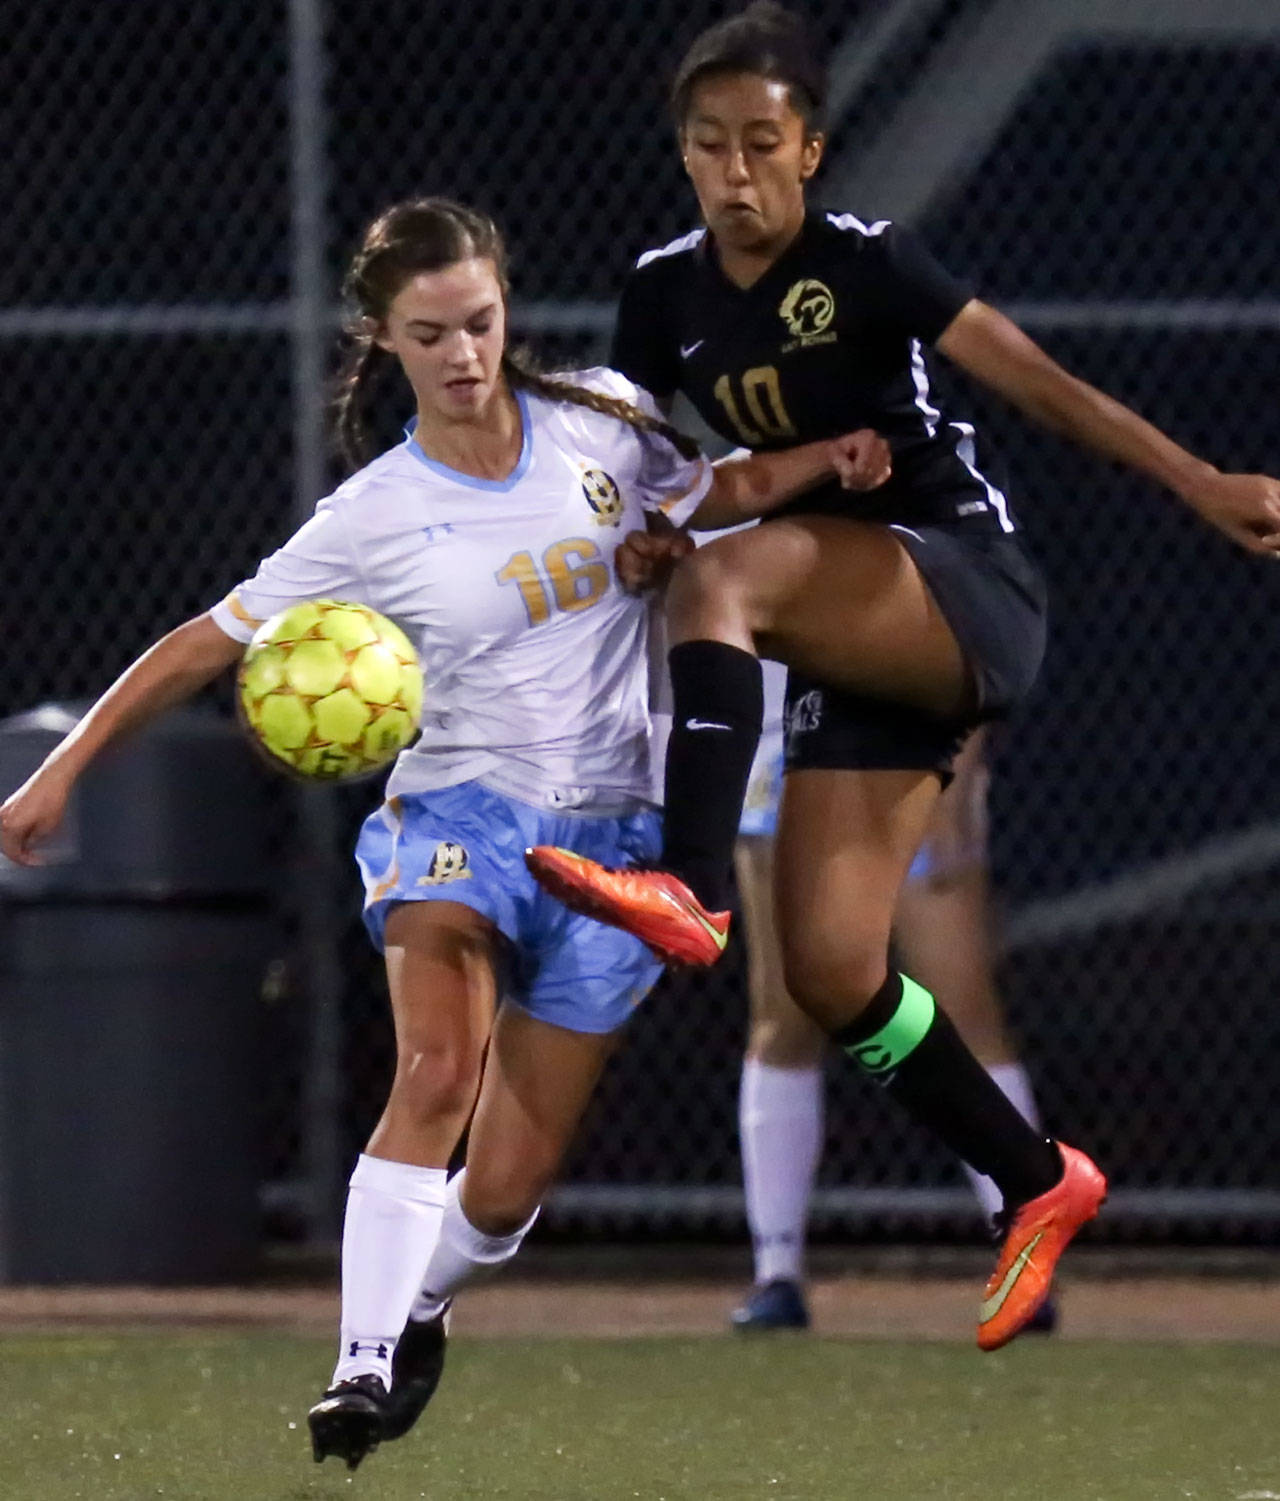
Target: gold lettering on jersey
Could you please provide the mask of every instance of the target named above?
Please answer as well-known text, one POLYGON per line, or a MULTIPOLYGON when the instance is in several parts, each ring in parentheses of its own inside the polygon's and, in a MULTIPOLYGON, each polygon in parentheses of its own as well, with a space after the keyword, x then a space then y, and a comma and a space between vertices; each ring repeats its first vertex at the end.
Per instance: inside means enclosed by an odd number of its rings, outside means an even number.
POLYGON ((741 441, 749 447, 754 447, 763 442, 763 434, 749 427, 743 418, 734 393, 731 379, 728 374, 724 374, 717 380, 713 389, 714 396, 724 409, 730 422, 741 441))
POLYGON ((795 438, 796 430, 783 403, 779 373, 774 366, 753 368, 742 375, 743 394, 750 414, 769 437, 774 439, 795 438))
POLYGON ((612 476, 599 469, 587 469, 582 476, 582 486, 585 497, 595 516, 596 524, 600 526, 617 526, 621 524, 624 506, 618 487, 612 476))
POLYGON ((795 349, 835 342, 838 334, 830 327, 835 315, 835 299, 829 288, 819 280, 808 278, 796 282, 789 288, 778 309, 779 314, 793 338, 782 346, 782 353, 788 353, 795 349))
POLYGON ((552 616, 552 601, 561 612, 574 613, 592 607, 609 588, 610 573, 595 542, 585 538, 568 538, 553 544, 545 550, 541 561, 545 576, 540 573, 533 557, 528 551, 516 552, 494 576, 499 584, 515 583, 519 589, 531 627, 545 624, 552 616))
POLYGON ((557 607, 562 611, 572 613, 589 608, 599 600, 608 588, 610 576, 607 566, 602 562, 599 548, 588 539, 570 538, 552 545, 545 551, 543 559, 545 569, 552 583, 557 607), (577 566, 571 566, 569 559, 579 559, 577 566))
POLYGON ((532 555, 525 550, 513 555, 501 569, 494 574, 498 584, 514 583, 518 586, 525 606, 530 625, 535 626, 545 623, 550 617, 551 612, 543 582, 539 575, 532 555))
POLYGON ((724 409, 734 430, 745 445, 754 448, 767 440, 779 440, 797 437, 797 432, 783 402, 779 374, 775 366, 753 368, 743 373, 740 379, 742 402, 749 416, 756 425, 752 426, 744 419, 731 377, 727 374, 720 377, 713 388, 713 393, 724 409))

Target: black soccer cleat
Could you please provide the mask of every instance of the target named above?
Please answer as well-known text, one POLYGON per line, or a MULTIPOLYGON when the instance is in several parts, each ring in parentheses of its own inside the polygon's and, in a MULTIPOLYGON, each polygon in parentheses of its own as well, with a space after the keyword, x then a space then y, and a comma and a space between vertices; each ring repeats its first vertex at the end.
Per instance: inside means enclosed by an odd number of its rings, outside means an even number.
POLYGON ((809 1315, 800 1283, 793 1280, 780 1278, 756 1287, 743 1304, 732 1312, 730 1319, 732 1327, 739 1333, 754 1333, 781 1330, 803 1330, 809 1328, 809 1315))
POLYGON ((392 1363, 392 1389, 385 1405, 382 1436, 389 1440, 399 1439, 410 1431, 435 1393, 443 1371, 448 1331, 450 1305, 446 1304, 439 1314, 427 1320, 409 1320, 397 1344, 392 1363))
POLYGON ((330 1387, 310 1410, 308 1418, 314 1460, 319 1463, 331 1455, 344 1459, 349 1469, 354 1471, 365 1457, 376 1449, 384 1434, 384 1423, 388 1402, 387 1390, 381 1378, 370 1374, 339 1382, 330 1387))

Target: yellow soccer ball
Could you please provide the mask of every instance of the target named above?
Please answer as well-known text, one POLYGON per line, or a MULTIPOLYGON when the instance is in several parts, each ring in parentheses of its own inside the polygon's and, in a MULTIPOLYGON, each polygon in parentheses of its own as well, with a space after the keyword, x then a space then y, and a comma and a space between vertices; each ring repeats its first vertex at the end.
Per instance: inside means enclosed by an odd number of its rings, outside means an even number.
POLYGON ((243 656, 238 675, 238 709, 243 723, 273 764, 305 778, 329 781, 367 776, 386 766, 417 734, 423 696, 422 670, 414 646, 398 627, 374 610, 357 603, 320 599, 293 605, 260 625, 243 656))

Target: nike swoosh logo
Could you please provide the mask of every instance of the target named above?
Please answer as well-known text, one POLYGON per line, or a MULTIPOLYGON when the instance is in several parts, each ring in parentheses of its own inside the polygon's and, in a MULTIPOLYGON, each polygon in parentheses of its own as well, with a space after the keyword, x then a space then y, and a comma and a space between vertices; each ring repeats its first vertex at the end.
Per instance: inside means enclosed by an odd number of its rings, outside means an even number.
POLYGON ((724 951, 727 945, 728 937, 727 930, 723 933, 701 913, 691 907, 686 906, 685 910, 691 914, 712 938, 720 952, 724 951))
POLYGON ((694 717, 685 722, 684 728, 694 731, 707 729, 728 731, 732 728, 726 724, 717 722, 703 721, 694 717))
POLYGON ((687 346, 682 345, 680 348, 680 355, 683 360, 689 359, 705 342, 705 338, 697 341, 687 346))
POLYGON ((1041 1231, 1025 1246, 1011 1266, 1000 1284, 994 1292, 982 1302, 980 1309, 980 1323, 986 1323, 997 1315, 1007 1299, 1038 1244, 1043 1237, 1045 1231, 1041 1231))

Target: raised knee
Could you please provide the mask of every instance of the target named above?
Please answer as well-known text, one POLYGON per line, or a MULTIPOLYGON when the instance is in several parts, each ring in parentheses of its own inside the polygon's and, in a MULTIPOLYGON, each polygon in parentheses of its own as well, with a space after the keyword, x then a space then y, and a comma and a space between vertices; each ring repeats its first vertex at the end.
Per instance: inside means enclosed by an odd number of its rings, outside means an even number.
POLYGON ((784 972, 787 989, 803 1012, 825 1030, 829 1031, 845 1024, 863 1010, 884 984, 888 967, 884 952, 826 954, 795 950, 784 953, 784 972))
POLYGON ((667 592, 666 609, 678 612, 684 606, 713 595, 719 605, 746 596, 748 576, 737 563, 733 548, 726 545, 728 538, 699 549, 685 557, 674 570, 667 592))

